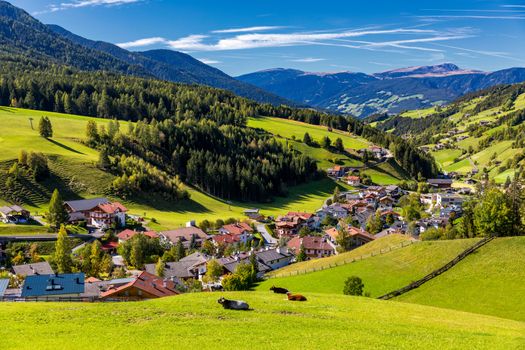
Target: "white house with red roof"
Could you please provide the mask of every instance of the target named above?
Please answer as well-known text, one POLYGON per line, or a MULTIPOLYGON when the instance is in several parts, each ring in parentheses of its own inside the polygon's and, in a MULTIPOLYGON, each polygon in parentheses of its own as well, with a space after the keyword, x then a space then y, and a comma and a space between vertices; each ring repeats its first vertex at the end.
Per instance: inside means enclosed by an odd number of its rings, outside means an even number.
POLYGON ((69 221, 72 222, 86 221, 88 226, 92 226, 102 228, 106 228, 114 224, 120 227, 126 226, 126 213, 128 210, 125 206, 118 202, 112 202, 105 198, 95 198, 93 199, 89 199, 70 201, 64 203, 66 210, 69 215, 69 221))
POLYGON ((243 222, 225 225, 219 229, 219 235, 214 237, 215 242, 221 241, 220 236, 230 236, 227 238, 222 239, 222 243, 226 243, 226 244, 238 242, 245 244, 252 239, 253 234, 254 230, 249 224, 243 222), (215 239, 218 238, 218 241, 215 239))
POLYGON ((290 240, 287 244, 288 249, 296 255, 300 252, 301 246, 303 246, 308 259, 312 259, 326 257, 336 254, 335 247, 330 243, 326 237, 312 236, 308 236, 302 237, 296 236, 290 240))

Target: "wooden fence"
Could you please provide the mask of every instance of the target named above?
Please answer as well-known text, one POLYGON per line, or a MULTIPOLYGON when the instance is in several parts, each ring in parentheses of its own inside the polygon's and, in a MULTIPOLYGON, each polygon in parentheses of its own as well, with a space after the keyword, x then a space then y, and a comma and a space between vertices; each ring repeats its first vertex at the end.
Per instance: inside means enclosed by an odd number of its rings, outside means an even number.
MULTIPOLYGON (((360 261, 366 258, 384 254, 410 245, 416 241, 409 240, 397 245, 393 245, 383 249, 373 252, 359 256, 338 261, 337 262, 320 265, 309 269, 299 270, 292 271, 288 273, 279 273, 274 275, 270 275, 266 276, 267 279, 276 278, 287 277, 301 275, 324 270, 360 261)), ((322 261, 322 258, 317 261, 322 261)))
POLYGON ((377 298, 379 299, 386 300, 396 297, 416 288, 445 272, 454 266, 466 257, 481 247, 489 242, 495 238, 493 237, 487 237, 478 242, 465 250, 445 265, 438 269, 430 273, 424 277, 404 287, 388 293, 377 298))

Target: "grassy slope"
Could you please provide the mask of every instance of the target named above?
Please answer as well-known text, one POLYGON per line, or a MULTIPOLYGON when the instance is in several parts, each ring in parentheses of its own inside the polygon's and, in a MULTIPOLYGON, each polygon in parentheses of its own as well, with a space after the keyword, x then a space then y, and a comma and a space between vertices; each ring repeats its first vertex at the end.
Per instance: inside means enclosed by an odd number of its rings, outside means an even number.
POLYGON ((296 263, 277 270, 268 274, 274 277, 282 277, 307 270, 320 269, 326 268, 331 266, 345 263, 350 260, 355 259, 372 254, 378 254, 381 250, 391 248, 396 249, 402 245, 400 244, 409 244, 411 240, 408 236, 399 234, 395 234, 380 238, 367 244, 348 252, 321 259, 315 259, 296 263))
POLYGON ((274 278, 262 282, 256 289, 261 290, 266 290, 273 285, 281 286, 297 292, 318 292, 338 294, 342 292, 345 279, 353 275, 361 277, 365 285, 365 291, 370 292, 373 298, 404 286, 422 277, 451 260, 458 254, 469 246, 474 244, 476 240, 453 240, 451 241, 436 241, 418 242, 409 246, 387 253, 337 267, 325 270, 292 277, 274 278))
POLYGON ((513 237, 511 238, 499 238, 491 242, 441 276, 398 298, 398 300, 414 303, 430 305, 492 315, 507 318, 525 321, 525 268, 525 237, 513 237))
POLYGON ((307 131, 313 140, 320 142, 323 137, 327 136, 334 142, 339 136, 343 141, 345 148, 350 149, 359 149, 368 147, 370 143, 366 140, 360 137, 355 136, 348 133, 341 132, 336 130, 329 132, 326 127, 318 126, 295 121, 277 118, 265 117, 261 117, 257 118, 249 118, 248 126, 255 128, 261 128, 275 135, 279 135, 286 138, 292 138, 292 136, 301 141, 307 131))
POLYGON ((519 348, 524 342, 525 324, 520 322, 418 305, 351 297, 308 294, 309 302, 295 303, 284 300, 283 296, 267 293, 241 293, 223 293, 226 297, 246 300, 255 311, 241 312, 223 310, 216 301, 221 294, 215 293, 191 294, 138 303, 59 304, 51 303, 22 303, 0 304, 0 322, 4 325, 0 330, 3 348, 14 349, 118 349, 122 348, 169 349, 175 347, 183 349, 345 349, 413 349, 416 343, 418 348, 431 349, 504 349, 519 348))
MULTIPOLYGON (((43 152, 50 157, 50 167, 57 176, 27 191, 25 205, 34 212, 42 212, 47 210, 47 202, 54 188, 58 187, 66 198, 70 199, 91 197, 103 195, 102 190, 107 187, 114 177, 93 166, 98 157, 97 152, 79 143, 84 136, 86 123, 89 118, 71 115, 1 107, 0 112, 0 162, 15 159, 21 149, 43 152), (39 137, 37 130, 40 117, 44 115, 50 117, 54 131, 53 141, 49 141, 39 137), (33 118, 34 131, 30 126, 29 117, 33 118), (75 183, 75 188, 71 189, 71 182, 75 183)), ((290 210, 314 211, 320 207, 325 199, 332 194, 336 184, 327 179, 290 188, 288 197, 277 197, 270 203, 261 204, 255 203, 228 203, 191 188, 191 200, 177 203, 173 203, 154 196, 137 197, 130 201, 123 201, 130 209, 132 214, 143 215, 156 218, 161 224, 154 227, 160 229, 179 226, 190 220, 201 220, 233 217, 242 218, 244 208, 260 207, 265 215, 277 215, 290 210)), ((355 139, 355 145, 360 146, 363 139, 355 139)), ((107 120, 97 119, 98 124, 109 122, 107 120)), ((127 127, 121 122, 121 128, 125 131, 127 127)), ((354 140, 354 138, 346 135, 347 140, 354 140)), ((322 132, 314 128, 316 134, 322 132)))

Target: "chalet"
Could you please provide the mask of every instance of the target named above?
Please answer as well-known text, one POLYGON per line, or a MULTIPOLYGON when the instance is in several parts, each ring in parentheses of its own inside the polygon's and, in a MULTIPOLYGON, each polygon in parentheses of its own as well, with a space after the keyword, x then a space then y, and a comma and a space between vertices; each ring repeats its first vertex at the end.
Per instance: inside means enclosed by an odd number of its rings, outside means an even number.
POLYGON ((23 276, 44 275, 51 275, 55 273, 52 268, 48 262, 38 262, 40 263, 35 263, 19 265, 12 266, 13 274, 23 276))
POLYGON ((436 197, 436 205, 442 208, 444 207, 453 206, 462 206, 464 199, 463 197, 457 194, 441 193, 437 193, 435 197, 436 197))
POLYGON ((253 233, 254 231, 252 227, 245 223, 242 222, 238 223, 225 225, 218 230, 221 235, 230 235, 239 237, 238 241, 245 244, 252 239, 253 233))
POLYGON ((158 298, 177 295, 180 294, 176 289, 176 284, 172 281, 163 279, 143 270, 135 279, 130 282, 117 287, 111 288, 101 294, 100 298, 107 301, 116 300, 130 301, 137 300, 142 300, 158 298))
MULTIPOLYGON (((241 264, 250 264, 250 257, 254 252, 248 253, 239 253, 234 256, 230 257, 221 258, 217 260, 219 264, 223 267, 224 273, 225 274, 235 273, 237 268, 241 264)), ((257 263, 257 278, 263 278, 264 274, 272 270, 272 268, 264 264, 258 259, 256 259, 257 263)))
MULTIPOLYGON (((178 284, 180 284, 182 280, 192 279, 199 279, 206 273, 207 269, 206 267, 207 263, 210 259, 207 255, 197 252, 183 258, 177 262, 171 262, 165 263, 164 272, 164 276, 162 277, 169 279, 178 284)), ((156 264, 145 264, 145 270, 151 274, 156 275, 156 264)))
POLYGON ((287 244, 288 249, 296 255, 300 252, 301 246, 303 246, 307 255, 308 259, 320 258, 330 256, 336 254, 336 251, 334 247, 328 240, 326 237, 310 236, 306 236, 304 237, 295 237, 290 240, 287 244))
POLYGON ((13 205, 11 206, 6 206, 0 207, 0 222, 9 223, 16 223, 14 224, 23 223, 27 223, 30 218, 30 212, 22 207, 17 205, 13 205))
POLYGON ((395 202, 393 198, 389 196, 383 196, 385 197, 381 197, 378 202, 378 208, 382 210, 392 210, 395 202))
POLYGON ((281 236, 289 236, 297 234, 301 228, 306 226, 312 228, 314 222, 313 218, 314 214, 295 212, 290 212, 285 216, 281 216, 277 218, 276 223, 276 229, 277 233, 281 236))
POLYGON ((387 193, 385 187, 381 186, 368 186, 366 189, 366 193, 369 194, 373 194, 379 197, 381 197, 387 195, 387 193))
POLYGON ((253 220, 255 220, 259 221, 264 219, 264 216, 261 214, 260 213, 259 209, 247 209, 245 210, 244 211, 244 215, 253 220))
POLYGON ((356 187, 361 185, 360 177, 358 176, 348 176, 346 179, 346 183, 351 186, 356 186, 356 187))
POLYGON ((21 297, 25 298, 32 297, 40 298, 41 297, 53 298, 64 297, 79 297, 84 291, 84 273, 75 273, 73 274, 60 274, 38 275, 30 275, 25 278, 21 291, 21 297))
POLYGON ((394 198, 397 198, 403 195, 404 194, 402 189, 398 186, 394 185, 389 185, 385 187, 386 194, 394 198))
POLYGON ((136 235, 141 234, 150 238, 159 238, 159 235, 157 234, 153 231, 149 231, 141 232, 128 229, 126 229, 117 234, 118 242, 121 243, 127 241, 136 235))
POLYGON ((281 268, 290 264, 294 256, 284 247, 273 249, 268 249, 257 252, 255 254, 259 262, 269 267, 273 270, 281 268))
POLYGON ((428 179, 427 182, 430 186, 437 188, 442 188, 440 189, 447 188, 451 188, 453 181, 452 179, 428 179))
POLYGON ((328 176, 335 178, 340 178, 344 176, 347 173, 348 169, 347 167, 337 165, 332 168, 328 169, 327 172, 328 176))
POLYGON ((133 277, 116 279, 104 281, 91 277, 84 281, 84 292, 79 296, 83 297, 97 299, 99 298, 101 294, 111 289, 114 289, 131 282, 136 279, 133 277))
POLYGON ((105 198, 96 198, 92 199, 69 201, 65 202, 65 207, 69 215, 69 222, 75 222, 86 221, 88 226, 92 226, 102 228, 106 228, 114 224, 120 227, 126 226, 126 213, 128 209, 118 202, 111 202, 105 198))
MULTIPOLYGON (((347 231, 352 240, 354 246, 360 246, 364 244, 368 243, 375 239, 375 237, 364 230, 356 228, 352 226, 348 226, 347 231)), ((330 228, 332 229, 325 230, 326 237, 329 237, 330 242, 335 245, 337 245, 337 239, 339 235, 339 230, 335 228, 330 228)))
POLYGON ((335 203, 331 205, 324 209, 329 216, 335 219, 342 219, 348 217, 349 214, 349 210, 341 204, 339 203, 335 203))
POLYGON ((210 239, 210 236, 200 229, 200 228, 192 226, 191 226, 168 231, 157 232, 161 240, 162 241, 168 244, 175 245, 181 240, 185 248, 189 248, 193 240, 196 247, 202 246, 203 242, 210 239))

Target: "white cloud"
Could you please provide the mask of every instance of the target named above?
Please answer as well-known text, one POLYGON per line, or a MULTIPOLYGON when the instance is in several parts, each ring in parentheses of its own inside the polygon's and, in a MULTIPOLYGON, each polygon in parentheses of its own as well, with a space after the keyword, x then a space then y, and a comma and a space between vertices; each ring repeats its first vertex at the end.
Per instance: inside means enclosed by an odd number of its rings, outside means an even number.
POLYGON ((133 48, 138 47, 150 46, 156 44, 164 44, 168 41, 166 39, 159 37, 154 37, 150 38, 146 38, 133 41, 129 42, 115 44, 118 46, 125 49, 133 48))
POLYGON ((204 40, 209 36, 201 35, 192 35, 176 40, 167 42, 170 47, 177 50, 194 51, 221 51, 249 49, 271 47, 296 46, 304 45, 321 44, 328 40, 333 40, 343 38, 359 37, 371 35, 410 34, 435 34, 435 30, 409 29, 401 29, 379 30, 347 31, 336 33, 292 33, 282 34, 270 33, 266 34, 254 33, 237 35, 229 38, 223 38, 211 43, 205 43, 204 40))
POLYGON ((233 33, 252 32, 265 31, 281 29, 285 28, 287 27, 279 26, 252 26, 254 27, 236 28, 227 29, 215 30, 211 32, 214 33, 233 33))
POLYGON ((223 63, 221 61, 205 58, 198 58, 199 61, 205 64, 210 65, 223 63))
POLYGON ((506 16, 486 15, 433 15, 429 16, 415 16, 422 19, 488 19, 509 20, 525 20, 525 16, 506 16))
POLYGON ((509 53, 505 52, 492 51, 482 50, 478 50, 470 49, 459 47, 449 45, 439 44, 434 44, 436 45, 448 48, 450 48, 466 52, 471 53, 488 56, 493 57, 501 58, 518 61, 522 61, 520 59, 510 56, 509 53))
POLYGON ((53 12, 63 11, 69 9, 89 7, 102 6, 116 6, 135 3, 142 2, 146 0, 74 0, 76 1, 71 1, 54 4, 50 5, 47 10, 41 11, 32 14, 36 15, 53 12))
POLYGON ((318 58, 306 57, 308 58, 302 58, 289 60, 293 62, 306 63, 312 63, 324 61, 327 59, 323 58, 318 58))
POLYGON ((525 9, 525 5, 518 5, 509 4, 505 5, 501 5, 501 7, 508 8, 517 8, 521 9, 521 8, 525 9))

